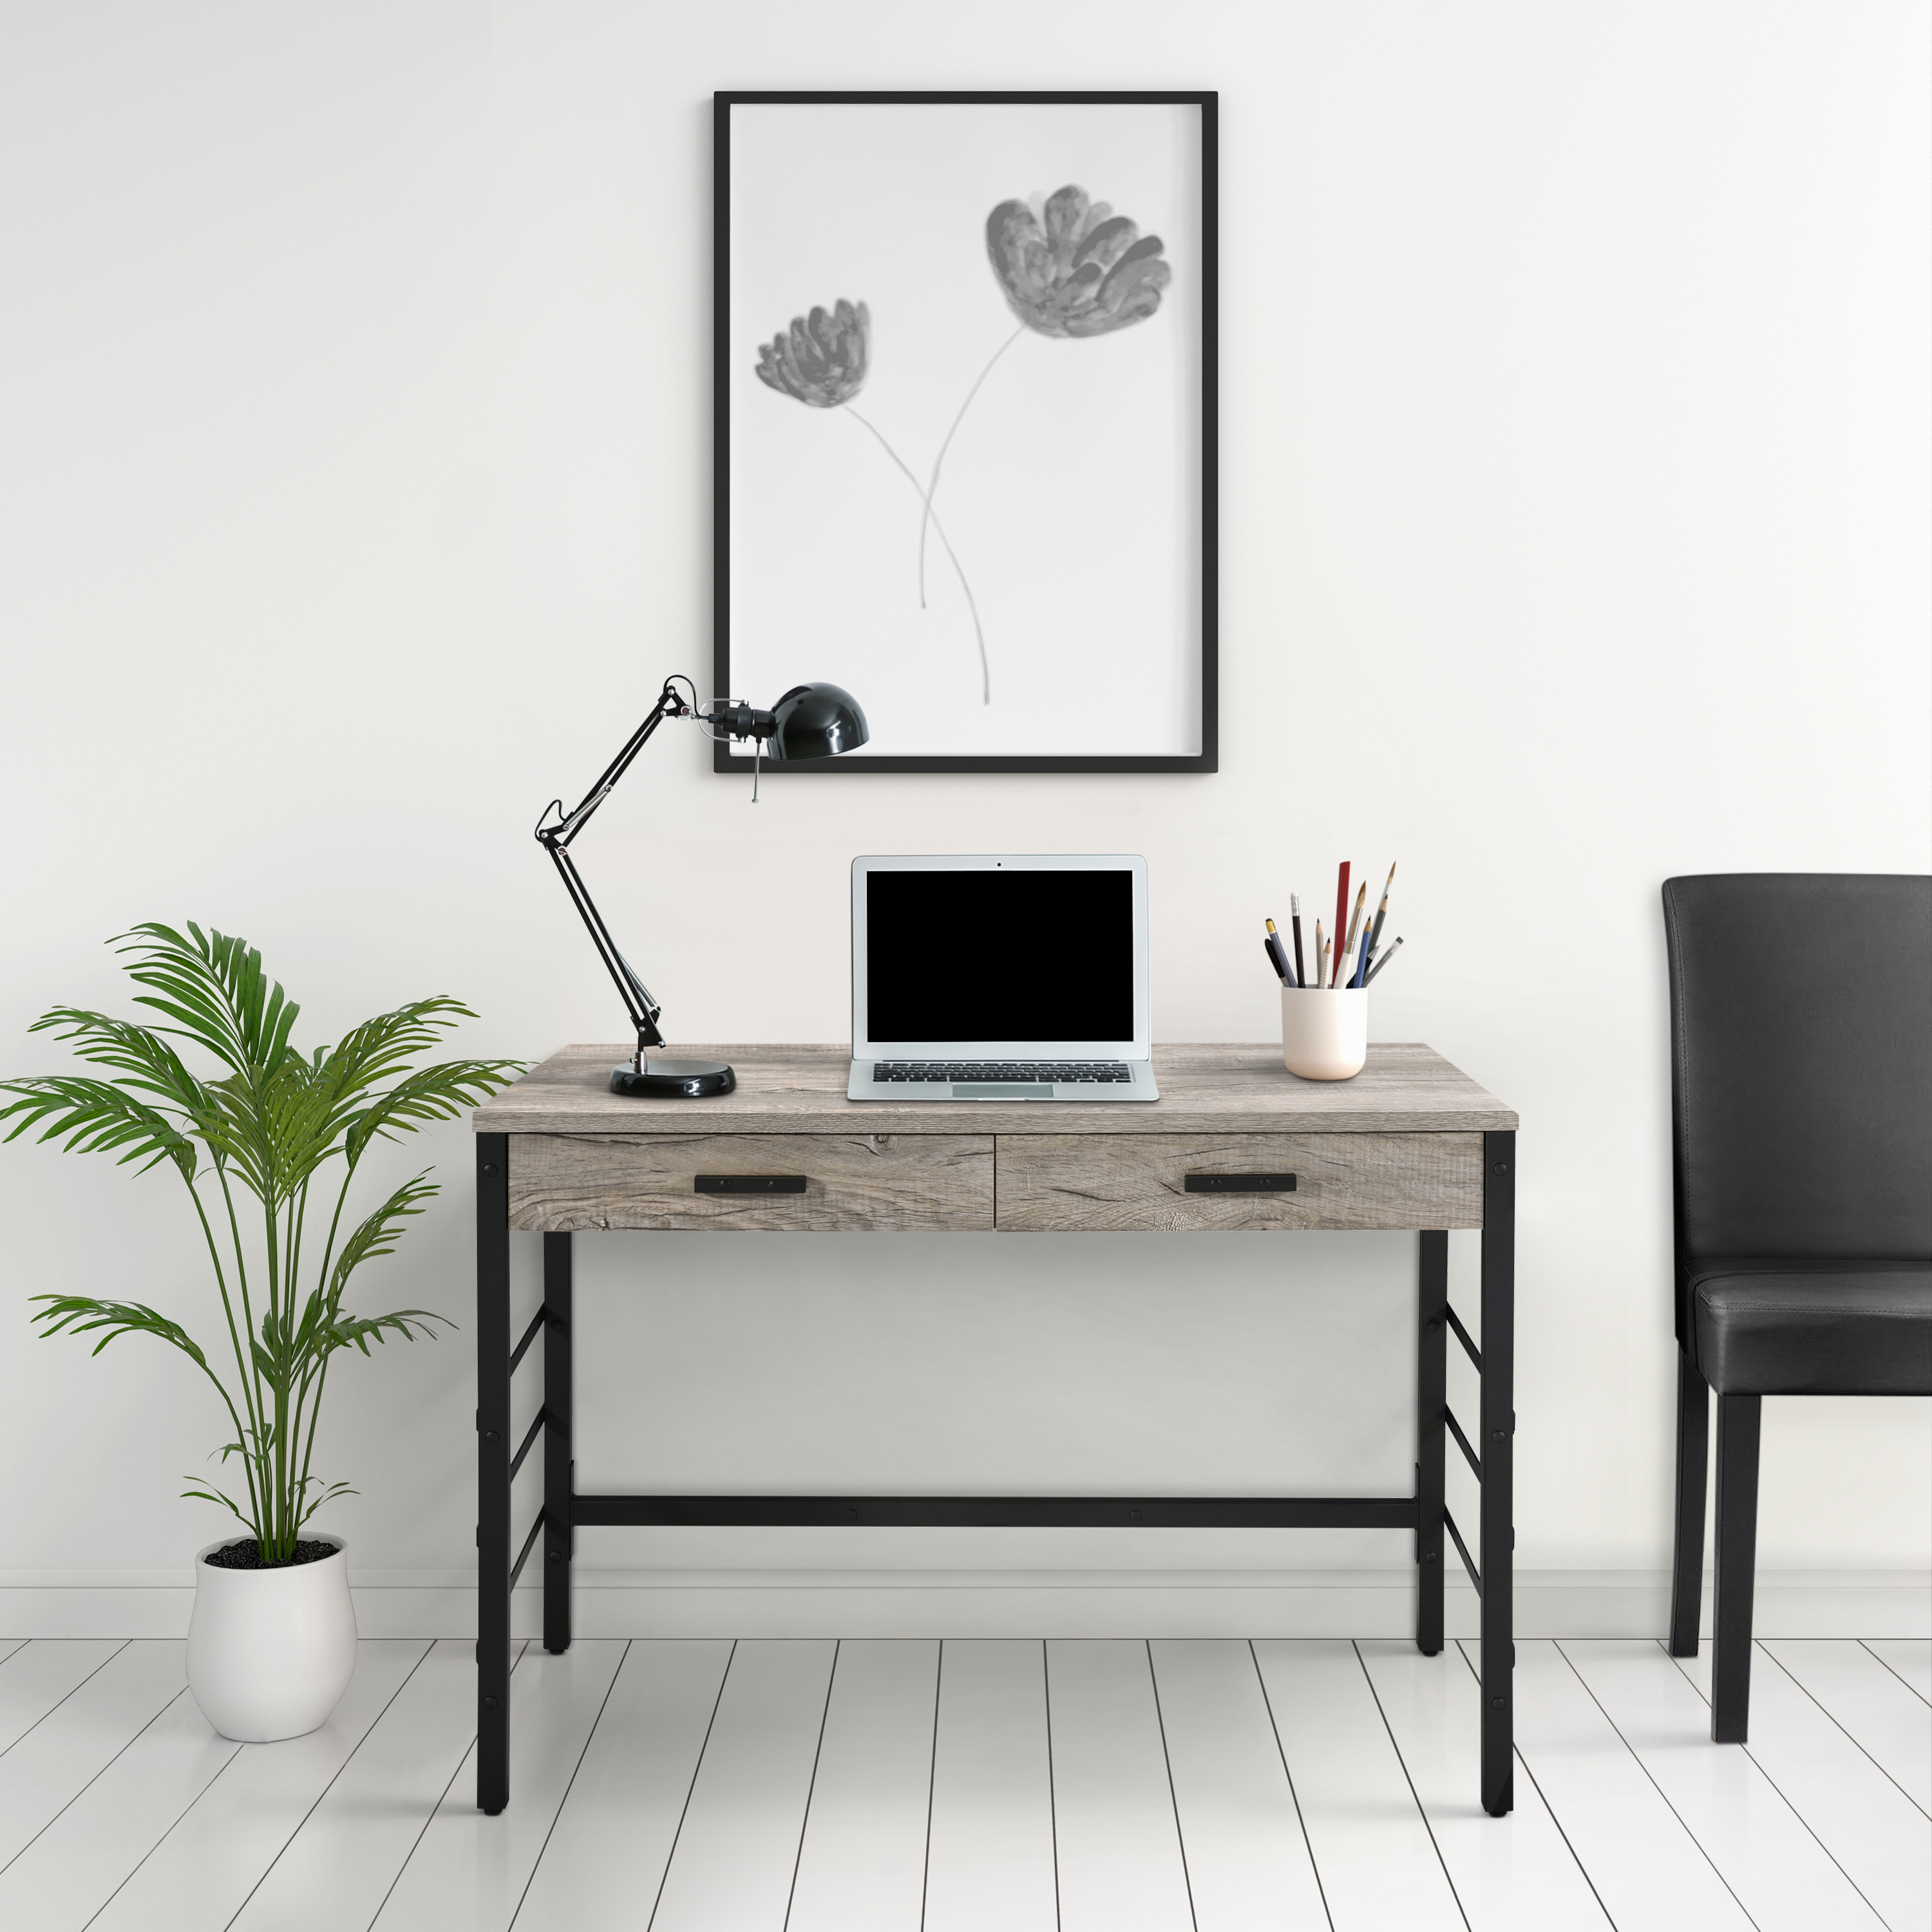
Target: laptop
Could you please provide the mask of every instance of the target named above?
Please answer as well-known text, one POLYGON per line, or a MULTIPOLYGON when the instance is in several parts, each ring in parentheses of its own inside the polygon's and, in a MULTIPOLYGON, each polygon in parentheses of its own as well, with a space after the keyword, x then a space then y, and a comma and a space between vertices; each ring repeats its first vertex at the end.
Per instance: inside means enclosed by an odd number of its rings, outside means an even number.
POLYGON ((861 856, 852 862, 853 1057, 848 1095, 853 1100, 1149 1102, 1159 1097, 1152 1071, 1148 870, 1138 855, 861 856))

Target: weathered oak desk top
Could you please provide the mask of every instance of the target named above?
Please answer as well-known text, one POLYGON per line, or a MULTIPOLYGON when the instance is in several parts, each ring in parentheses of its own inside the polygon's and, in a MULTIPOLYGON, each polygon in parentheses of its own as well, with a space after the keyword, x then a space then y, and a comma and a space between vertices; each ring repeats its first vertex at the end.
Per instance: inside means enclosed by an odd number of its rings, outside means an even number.
POLYGON ((1347 1082, 1302 1082, 1283 1068, 1278 1045, 1156 1045, 1153 1060, 1160 1100, 1115 1106, 1040 1102, 852 1102, 845 1097, 850 1052, 842 1045, 674 1046, 672 1056, 728 1059, 738 1077, 735 1092, 709 1100, 628 1099, 608 1092, 610 1069, 631 1058, 623 1046, 566 1046, 474 1113, 477 1132, 512 1133, 750 1134, 811 1132, 1014 1134, 1132 1134, 1512 1131, 1517 1115, 1424 1044, 1372 1044, 1364 1071, 1347 1082))

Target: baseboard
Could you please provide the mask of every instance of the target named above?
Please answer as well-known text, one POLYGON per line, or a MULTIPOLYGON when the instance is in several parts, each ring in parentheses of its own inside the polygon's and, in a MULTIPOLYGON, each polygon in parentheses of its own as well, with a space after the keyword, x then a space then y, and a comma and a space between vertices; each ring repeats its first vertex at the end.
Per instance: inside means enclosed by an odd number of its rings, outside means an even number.
MULTIPOLYGON (((647 1571, 578 1569, 573 1603, 574 1631, 586 1636, 1182 1636, 1402 1637, 1413 1631, 1414 1574, 1411 1570, 1330 1572, 647 1571)), ((170 1637, 185 1634, 192 1604, 190 1574, 186 1571, 0 1572, 0 1637, 170 1637)), ((1756 1631, 1764 1637, 1932 1637, 1932 1574, 1923 1572, 1760 1572, 1756 1584, 1756 1631)), ((1514 1579, 1516 1634, 1523 1637, 1658 1637, 1666 1628, 1669 1576, 1663 1571, 1518 1570, 1514 1579)), ((362 1570, 351 1573, 359 1629, 365 1636, 466 1637, 476 1628, 473 1572, 362 1570)), ((1450 1636, 1476 1635, 1478 1602, 1465 1579, 1450 1579, 1444 1618, 1450 1636)), ((532 1586, 514 1592, 512 1628, 519 1636, 541 1636, 541 1590, 532 1586)), ((1709 1580, 1706 1579, 1704 1624, 1709 1630, 1709 1580)))

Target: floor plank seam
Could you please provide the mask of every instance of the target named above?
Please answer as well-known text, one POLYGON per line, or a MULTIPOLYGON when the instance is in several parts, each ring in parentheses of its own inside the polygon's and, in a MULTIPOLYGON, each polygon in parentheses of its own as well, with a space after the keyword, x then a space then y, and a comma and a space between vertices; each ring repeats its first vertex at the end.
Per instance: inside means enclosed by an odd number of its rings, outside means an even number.
POLYGON ((1554 1649, 1615 1732, 1639 1770, 1655 1791, 1692 1844, 1738 1907, 1747 1922, 1756 1928, 1757 1923, 1724 1873, 1643 1761, 1562 1647, 1562 1642, 1551 1640, 1554 1649))
POLYGON ((1327 1898, 1325 1885, 1322 1876, 1319 1864, 1315 1857, 1306 1822, 1272 1706, 1252 1638, 1246 1642, 1254 1668, 1294 1807, 1330 1931, 1334 1932, 1333 1913, 1327 1898))
POLYGON ((1198 1920, 1194 1900, 1192 1875, 1189 1864, 1185 1834, 1182 1827, 1168 1744, 1157 1675, 1152 1656, 1150 1640, 1143 1639, 1153 1694, 1175 1828, 1177 1841, 1189 1906, 1190 1923, 1194 1932, 1198 1932, 1198 1920))
MULTIPOLYGON (((1767 1783, 1786 1805, 1825 1857, 1839 1871, 1856 1894, 1868 1906, 1880 1924, 1889 1926, 1889 1922, 1865 1892, 1779 1784, 1747 1742, 1739 1746, 1767 1783)), ((1689 1672, 1683 1669, 1683 1660, 1669 1658, 1708 1706, 1709 1701, 1689 1672)), ((1660 1639, 1658 1647, 1670 1657, 1666 1646, 1660 1639)))
POLYGON ((644 1932, 652 1932, 689 1809, 692 1794, 702 1768, 740 1640, 734 1638, 704 1736, 692 1769, 677 1825, 673 1835, 644 1932))
POLYGON ((0 1757, 4 1757, 46 1721, 68 1701, 125 1649, 131 1640, 124 1640, 107 1657, 72 1686, 59 1700, 10 1744, 0 1749, 0 1757))
POLYGON ((1409 1768, 1400 1748, 1357 1640, 1350 1640, 1350 1646, 1368 1688, 1415 1808, 1426 1832, 1466 1932, 1474 1932, 1468 1913, 1436 1834, 1433 1825, 1415 1789, 1409 1768))
POLYGON ((395 1700, 435 1648, 435 1640, 426 1643, 423 1652, 360 1738, 352 1750, 345 1757, 278 1849, 274 1855, 224 1927, 224 1932, 228 1932, 239 1918, 294 1841, 372 1734, 395 1700))
POLYGON ((634 1640, 627 1639, 595 1718, 590 1728, 557 1807, 506 1928, 506 1932, 512 1932, 565 1808, 628 1658, 634 1640))
MULTIPOLYGON (((376 1925, 443 1804, 476 1746, 478 1734, 472 1734, 459 1756, 448 1780, 429 1807, 422 1825, 368 1922, 365 1931, 376 1925)), ((514 1674, 530 1646, 527 1640, 518 1646, 511 1661, 510 1678, 513 1692, 514 1674)))
POLYGON ((1054 1879, 1056 1932, 1062 1932, 1057 1820, 1057 1798, 1054 1786, 1052 1724, 1048 1643, 1045 1639, 1041 1640, 1043 1703, 1047 1757, 1049 1820, 1054 1879))
POLYGON ((142 1856, 82 1926, 82 1932, 92 1925, 111 1907, 116 1898, 132 1882, 170 1836, 241 1754, 244 1747, 238 1742, 217 1770, 142 1856))
POLYGON ((0 1868, 0 1875, 9 1869, 100 1780, 140 1738, 188 1693, 184 1684, 182 1690, 168 1700, 40 1826, 0 1868))
POLYGON ((945 1641, 942 1637, 938 1642, 934 1696, 932 1735, 929 1759, 928 1806, 926 1816, 925 1855, 922 1866, 919 1932, 925 1932, 929 1888, 933 1809, 935 1786, 939 1712, 943 1680, 945 1641))
POLYGON ((1907 1678, 1886 1658, 1871 1649, 1869 1641, 1858 1639, 1859 1646, 1901 1683, 1916 1698, 1932 1707, 1932 1700, 1928 1700, 1915 1684, 1907 1678))
MULTIPOLYGON (((1512 1756, 1538 1797, 1606 1922, 1616 1932, 1616 1922, 1598 1889, 1594 1880, 1575 1847, 1555 1808, 1535 1778, 1534 1772, 1519 1746, 1512 1744, 1512 1756)), ((1467 1654, 1462 1639, 1454 1641, 1456 1654, 1477 1686, 1480 1696, 1480 1673, 1467 1654)))
POLYGON ((783 1932, 788 1932, 806 1836, 808 1830, 831 1700, 836 1684, 837 1669, 842 1650, 842 1640, 836 1640, 833 1658, 827 1683, 812 1771, 810 1774, 782 1926, 783 1932))
POLYGON ((1892 1777, 1888 1769, 1868 1751, 1862 1742, 1794 1673, 1784 1667, 1774 1654, 1758 1645, 1754 1645, 1764 1657, 1772 1662, 1884 1777, 1923 1816, 1928 1816, 1923 1806, 1892 1777))

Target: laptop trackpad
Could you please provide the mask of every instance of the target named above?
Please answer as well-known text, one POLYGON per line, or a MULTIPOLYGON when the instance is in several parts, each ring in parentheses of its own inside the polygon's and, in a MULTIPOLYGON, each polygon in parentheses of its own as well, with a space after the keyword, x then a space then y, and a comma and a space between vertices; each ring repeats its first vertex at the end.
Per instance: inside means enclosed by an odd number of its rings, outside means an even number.
POLYGON ((1052 1100, 1054 1093, 1052 1083, 980 1082, 952 1082, 950 1093, 953 1098, 1022 1099, 1052 1100))

